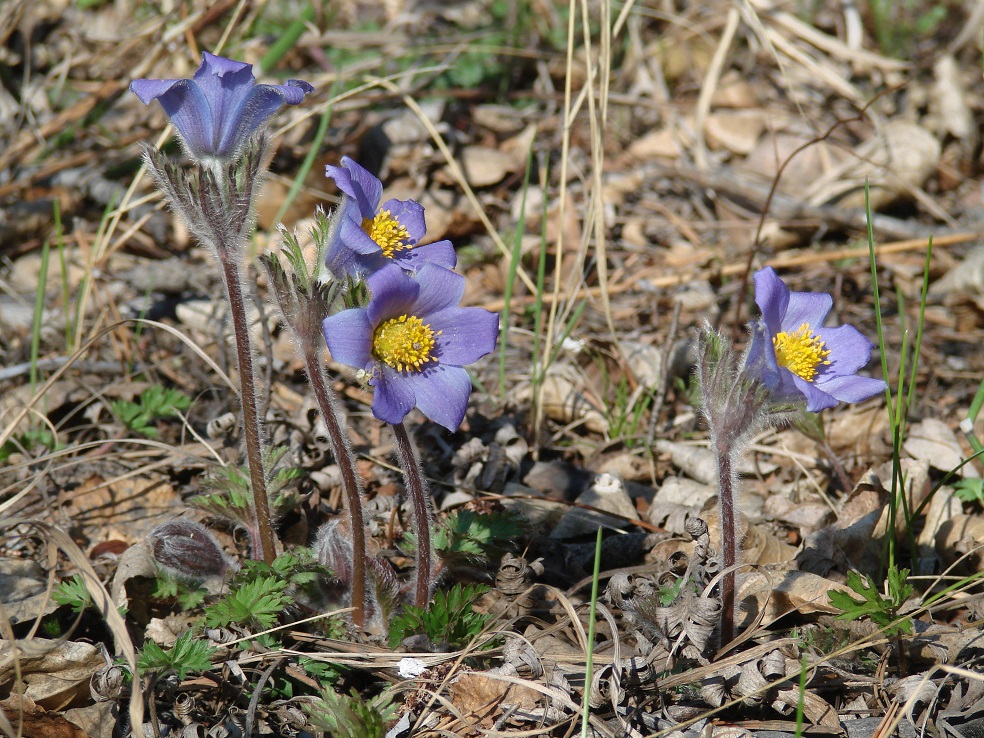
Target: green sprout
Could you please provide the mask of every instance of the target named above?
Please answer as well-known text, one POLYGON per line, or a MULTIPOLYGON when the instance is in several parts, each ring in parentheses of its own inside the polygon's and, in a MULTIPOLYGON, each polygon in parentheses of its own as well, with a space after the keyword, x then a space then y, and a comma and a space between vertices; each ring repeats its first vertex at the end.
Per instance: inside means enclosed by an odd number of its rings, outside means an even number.
POLYGON ((190 406, 191 399, 179 391, 154 384, 143 391, 136 402, 121 400, 114 401, 111 405, 114 413, 129 430, 149 438, 156 438, 159 430, 152 424, 160 419, 176 416, 190 406))
POLYGON ((389 644, 395 649, 407 636, 425 634, 431 642, 446 644, 453 649, 465 646, 481 633, 492 618, 490 614, 478 613, 473 610, 473 603, 490 588, 485 586, 472 584, 464 586, 457 584, 448 592, 438 591, 429 607, 409 606, 390 623, 389 644))
POLYGON ((141 673, 160 670, 166 672, 174 672, 181 681, 191 673, 206 671, 212 667, 211 658, 217 649, 203 640, 195 638, 190 630, 179 637, 170 649, 165 650, 152 640, 147 640, 138 655, 137 667, 141 673))
POLYGON ((906 581, 909 574, 909 569, 898 570, 892 565, 888 570, 887 584, 888 596, 884 597, 872 581, 853 570, 847 573, 847 586, 863 598, 859 601, 844 592, 830 591, 829 597, 831 604, 842 611, 835 619, 849 621, 857 620, 867 617, 890 637, 911 633, 913 626, 911 618, 898 618, 898 612, 912 593, 914 588, 906 581))

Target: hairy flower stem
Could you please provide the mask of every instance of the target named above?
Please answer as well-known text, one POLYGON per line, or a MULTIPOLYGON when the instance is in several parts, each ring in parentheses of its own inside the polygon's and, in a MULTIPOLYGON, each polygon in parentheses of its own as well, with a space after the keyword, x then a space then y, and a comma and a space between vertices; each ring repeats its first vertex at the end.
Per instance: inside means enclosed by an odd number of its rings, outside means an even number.
POLYGON ((262 429, 258 411, 258 400, 255 388, 251 343, 249 338, 248 323, 240 264, 227 248, 219 247, 218 252, 233 321, 240 383, 244 434, 254 507, 255 527, 250 533, 254 557, 267 563, 272 563, 276 555, 276 545, 271 518, 262 450, 262 429))
POLYGON ((735 478, 732 466, 732 449, 726 444, 719 444, 716 448, 719 488, 718 492, 721 527, 722 563, 724 573, 721 584, 722 611, 721 620, 721 646, 726 646, 734 639, 735 629, 735 597, 736 573, 734 569, 737 557, 736 522, 736 499, 735 478))
POLYGON ((339 421, 337 398, 329 383, 325 369, 319 355, 319 348, 314 341, 297 334, 310 382, 327 429, 329 444, 342 474, 342 486, 349 514, 353 553, 352 568, 353 576, 352 591, 353 621, 357 627, 365 627, 366 584, 365 564, 367 557, 364 517, 361 490, 350 445, 339 421))
POLYGON ((430 514, 427 489, 424 482, 418 452, 406 429, 405 423, 392 424, 396 440, 397 454, 404 472, 404 476, 411 504, 411 508, 416 538, 416 586, 414 604, 419 607, 426 607, 430 598, 432 565, 432 547, 430 531, 430 514))
POLYGON ((727 339, 706 325, 698 331, 696 375, 701 391, 701 410, 706 419, 718 467, 718 495, 721 524, 722 576, 720 589, 722 605, 721 624, 721 645, 726 646, 734 640, 735 631, 736 577, 735 568, 738 563, 738 539, 736 529, 738 509, 738 480, 735 471, 747 442, 757 429, 777 418, 767 389, 746 370, 748 356, 738 357, 727 339))

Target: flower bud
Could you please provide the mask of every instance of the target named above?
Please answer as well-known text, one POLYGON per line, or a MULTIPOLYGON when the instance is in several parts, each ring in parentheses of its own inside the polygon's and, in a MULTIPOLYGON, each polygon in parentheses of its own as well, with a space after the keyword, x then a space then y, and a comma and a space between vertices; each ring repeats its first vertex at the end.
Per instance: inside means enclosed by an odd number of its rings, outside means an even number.
POLYGON ((201 580, 214 577, 221 578, 237 567, 227 556, 212 534, 203 525, 187 520, 175 520, 161 524, 151 531, 148 538, 154 560, 162 571, 182 579, 201 580))

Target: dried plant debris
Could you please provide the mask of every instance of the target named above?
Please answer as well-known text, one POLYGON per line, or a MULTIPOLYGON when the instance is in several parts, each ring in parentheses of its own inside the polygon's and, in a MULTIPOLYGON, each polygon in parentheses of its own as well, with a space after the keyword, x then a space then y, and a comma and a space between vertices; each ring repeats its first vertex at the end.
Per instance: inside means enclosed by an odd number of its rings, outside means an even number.
POLYGON ((0 559, 0 733, 17 736, 567 736, 579 733, 585 703, 588 734, 606 738, 836 735, 971 738, 984 727, 984 485, 980 446, 984 267, 979 120, 984 113, 980 2, 696 2, 622 6, 616 14, 554 2, 365 3, 249 4, 195 0, 165 4, 0 1, 0 559), (707 322, 740 353, 745 345, 803 392, 854 371, 853 387, 886 379, 892 392, 750 432, 722 478, 720 436, 701 413, 696 331, 707 322), (771 266, 795 300, 830 294, 830 320, 806 316, 765 337, 741 326, 788 308, 754 294, 755 275, 771 266), (376 306, 357 346, 337 330, 393 284, 366 288, 366 269, 394 265, 404 277, 382 323, 376 306), (873 348, 871 364, 842 355, 838 324, 858 326, 853 358, 873 348), (418 455, 408 455, 385 422, 399 415, 418 455), (733 534, 718 509, 736 483, 733 534), (253 370, 244 372, 234 331, 250 341, 253 370), (153 171, 178 205, 169 210, 153 183, 153 171), (595 563, 601 571, 592 625, 590 595, 595 563), (243 400, 256 411, 255 429, 243 426, 243 400), (793 360, 808 356, 821 382, 793 360))

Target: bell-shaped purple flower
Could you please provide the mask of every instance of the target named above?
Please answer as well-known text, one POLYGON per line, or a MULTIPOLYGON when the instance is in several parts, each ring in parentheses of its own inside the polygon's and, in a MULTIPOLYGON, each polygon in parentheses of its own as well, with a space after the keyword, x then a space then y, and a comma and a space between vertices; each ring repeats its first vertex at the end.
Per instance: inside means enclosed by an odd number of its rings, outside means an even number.
POLYGON ((283 104, 297 105, 315 88, 303 80, 289 80, 283 85, 255 84, 252 65, 203 52, 203 62, 192 79, 171 79, 165 80, 143 79, 131 81, 130 88, 144 104, 158 100, 178 132, 189 154, 200 161, 210 157, 225 160, 236 159, 247 142, 283 104))
POLYGON ((342 157, 341 166, 327 165, 326 174, 345 196, 337 217, 343 218, 335 240, 329 247, 326 258, 328 268, 335 275, 363 276, 375 272, 390 263, 395 263, 406 271, 414 272, 424 263, 433 263, 451 270, 456 265, 456 255, 452 244, 446 240, 424 245, 417 245, 427 232, 423 206, 412 200, 389 199, 381 204, 383 187, 381 181, 349 157, 342 157))
POLYGON ((365 371, 375 389, 372 411, 375 417, 392 424, 400 423, 415 405, 433 421, 454 432, 464 418, 472 383, 464 367, 495 349, 498 330, 498 315, 478 307, 458 307, 465 288, 465 277, 434 264, 423 263, 416 272, 416 278, 391 264, 368 276, 366 282, 372 298, 366 307, 346 309, 325 319, 322 328, 333 360, 365 371))
POLYGON ((867 364, 874 346, 871 341, 852 326, 825 327, 824 322, 832 306, 832 296, 823 293, 791 292, 770 266, 755 273, 755 300, 762 312, 762 318, 752 325, 752 335, 744 369, 755 376, 781 401, 806 399, 806 410, 814 412, 833 407, 839 402, 859 402, 886 391, 884 380, 861 376, 855 374, 867 364))

